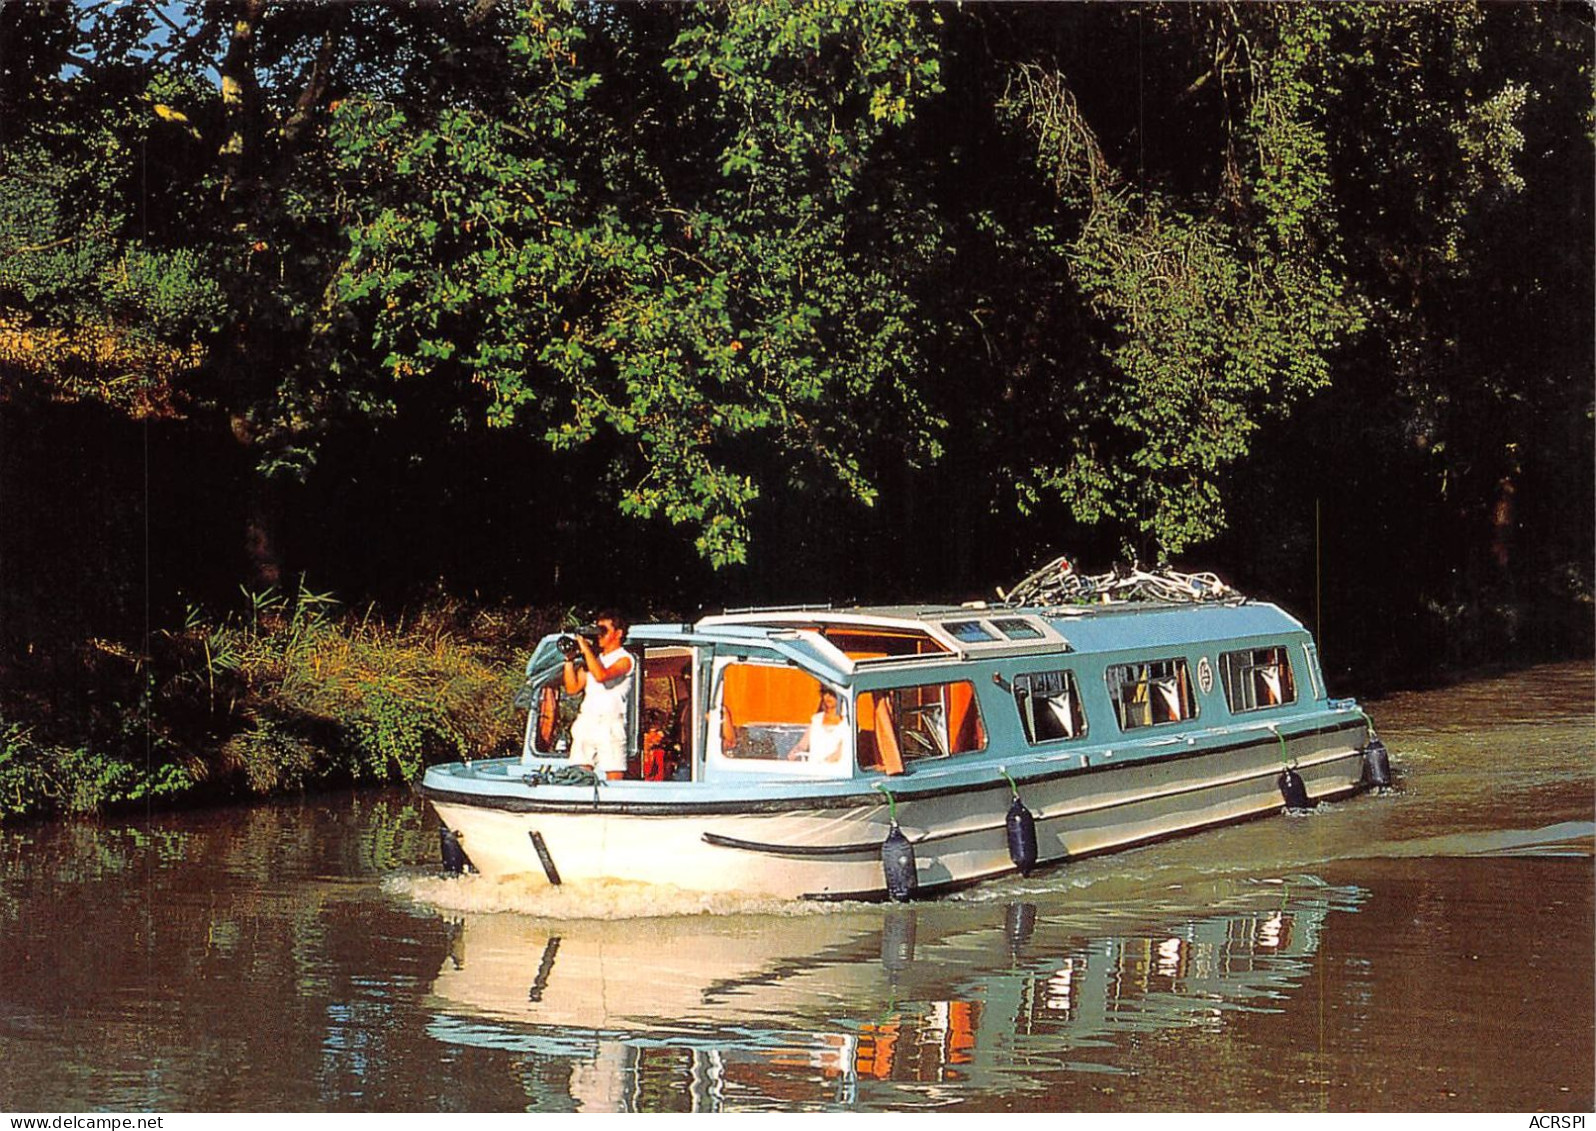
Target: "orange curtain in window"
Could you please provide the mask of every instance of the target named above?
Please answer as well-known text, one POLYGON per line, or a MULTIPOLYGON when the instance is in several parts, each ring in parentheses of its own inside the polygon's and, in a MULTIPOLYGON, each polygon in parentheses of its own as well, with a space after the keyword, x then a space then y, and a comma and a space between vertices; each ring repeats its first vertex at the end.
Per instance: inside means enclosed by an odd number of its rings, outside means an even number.
POLYGON ((749 664, 736 664, 726 668, 723 702, 738 726, 768 722, 809 722, 817 708, 820 684, 812 677, 795 669, 749 664))
POLYGON ((858 696, 858 762, 863 769, 879 769, 890 775, 901 774, 904 768, 896 737, 895 721, 892 717, 890 693, 875 694, 866 692, 858 696))
POLYGON ((978 711, 976 706, 973 685, 967 681, 947 685, 947 706, 949 725, 950 753, 956 754, 980 749, 986 745, 978 711))

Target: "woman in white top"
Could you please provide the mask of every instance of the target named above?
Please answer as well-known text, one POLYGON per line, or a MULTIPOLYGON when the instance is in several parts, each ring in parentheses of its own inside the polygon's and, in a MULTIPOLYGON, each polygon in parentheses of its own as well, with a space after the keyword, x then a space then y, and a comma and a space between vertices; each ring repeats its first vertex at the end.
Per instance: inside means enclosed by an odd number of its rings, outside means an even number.
POLYGON ((833 689, 823 687, 820 693, 817 713, 813 715, 809 727, 786 757, 790 760, 806 760, 812 762, 843 763, 848 755, 849 735, 846 721, 840 713, 838 695, 833 689))

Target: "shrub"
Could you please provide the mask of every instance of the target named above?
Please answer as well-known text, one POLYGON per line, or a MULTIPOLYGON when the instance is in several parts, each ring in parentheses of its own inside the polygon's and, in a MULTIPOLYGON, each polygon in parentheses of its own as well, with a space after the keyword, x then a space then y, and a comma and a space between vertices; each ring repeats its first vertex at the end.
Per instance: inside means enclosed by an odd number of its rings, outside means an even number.
POLYGON ((30 814, 93 812, 112 804, 170 797, 190 789, 195 781, 183 766, 167 763, 142 766, 107 753, 80 747, 55 746, 36 743, 25 726, 0 720, 0 818, 30 814))
POLYGON ((318 765, 325 759, 322 751, 310 740, 294 733, 279 722, 269 718, 253 717, 244 728, 223 743, 219 752, 219 762, 228 772, 241 774, 248 791, 263 794, 303 788, 315 778, 318 765))
POLYGON ((244 591, 242 605, 220 618, 190 607, 181 626, 155 634, 147 651, 99 639, 51 654, 0 697, 0 816, 91 811, 122 802, 161 798, 198 790, 259 795, 326 785, 413 779, 433 762, 494 755, 516 748, 521 724, 513 704, 525 651, 556 619, 533 611, 481 609, 440 597, 416 612, 387 621, 370 608, 358 616, 301 584, 296 593, 244 591))
POLYGON ((158 679, 157 713, 168 719, 203 706, 208 730, 223 736, 210 762, 217 777, 239 776, 249 792, 262 793, 336 780, 385 781, 414 779, 432 762, 496 754, 514 743, 520 733, 511 700, 518 681, 518 655, 529 641, 506 625, 524 626, 524 617, 500 616, 445 601, 391 624, 367 611, 359 616, 341 610, 331 597, 301 587, 291 598, 275 590, 245 594, 244 610, 216 624, 192 610, 181 632, 166 634, 164 676, 158 679))

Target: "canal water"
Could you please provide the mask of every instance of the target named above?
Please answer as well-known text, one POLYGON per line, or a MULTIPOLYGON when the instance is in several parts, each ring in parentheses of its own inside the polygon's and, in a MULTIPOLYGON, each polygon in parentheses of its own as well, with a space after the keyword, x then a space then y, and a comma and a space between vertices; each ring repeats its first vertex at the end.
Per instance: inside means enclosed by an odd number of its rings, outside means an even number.
POLYGON ((0 829, 0 1109, 11 1111, 877 1111, 931 1109, 1096 1111, 1591 1111, 1595 1068, 1593 829, 1596 801, 1596 674, 1589 663, 1541 668, 1369 704, 1395 760, 1394 790, 1188 837, 913 906, 742 904, 657 889, 603 887, 541 895, 527 888, 438 875, 436 823, 410 791, 362 792, 231 809, 0 829))

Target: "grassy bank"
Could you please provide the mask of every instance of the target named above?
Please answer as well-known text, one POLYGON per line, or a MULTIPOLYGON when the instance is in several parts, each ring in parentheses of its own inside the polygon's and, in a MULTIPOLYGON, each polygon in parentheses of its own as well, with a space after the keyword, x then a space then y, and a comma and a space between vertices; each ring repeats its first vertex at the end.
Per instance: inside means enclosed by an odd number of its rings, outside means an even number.
POLYGON ((218 614, 191 608, 182 623, 155 630, 137 644, 99 639, 52 645, 31 643, 6 660, 0 676, 0 818, 92 812, 130 803, 176 803, 265 795, 324 787, 411 780, 433 762, 501 753, 515 747, 521 722, 510 704, 528 648, 560 618, 553 612, 471 608, 443 597, 395 615, 344 609, 329 597, 302 588, 242 594, 239 606, 218 614))

